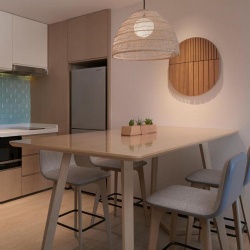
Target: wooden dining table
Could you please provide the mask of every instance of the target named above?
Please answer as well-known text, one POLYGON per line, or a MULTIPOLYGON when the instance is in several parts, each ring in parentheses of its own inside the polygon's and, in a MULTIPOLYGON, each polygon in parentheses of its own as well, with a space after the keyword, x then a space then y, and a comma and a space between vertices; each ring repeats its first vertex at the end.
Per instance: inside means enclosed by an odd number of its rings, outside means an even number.
POLYGON ((85 133, 61 135, 46 137, 37 137, 10 142, 12 146, 27 148, 34 148, 44 150, 63 152, 63 156, 60 169, 60 173, 57 185, 53 188, 43 240, 42 249, 47 250, 52 249, 61 202, 68 172, 71 154, 102 157, 107 158, 118 159, 123 162, 121 174, 122 178, 122 191, 123 195, 122 206, 122 245, 124 250, 134 250, 134 222, 133 199, 133 163, 140 160, 151 159, 151 194, 156 190, 158 167, 158 157, 172 151, 196 145, 199 146, 203 165, 204 168, 211 168, 211 164, 208 145, 209 141, 235 134, 237 130, 204 128, 187 128, 159 126, 156 133, 142 135, 128 136, 121 136, 121 129, 85 133))

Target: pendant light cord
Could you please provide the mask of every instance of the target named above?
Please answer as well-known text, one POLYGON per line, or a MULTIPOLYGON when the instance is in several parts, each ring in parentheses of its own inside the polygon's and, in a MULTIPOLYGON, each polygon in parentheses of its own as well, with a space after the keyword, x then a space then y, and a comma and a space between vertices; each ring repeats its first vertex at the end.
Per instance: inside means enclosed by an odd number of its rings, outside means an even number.
POLYGON ((143 0, 143 8, 145 11, 145 0, 143 0))

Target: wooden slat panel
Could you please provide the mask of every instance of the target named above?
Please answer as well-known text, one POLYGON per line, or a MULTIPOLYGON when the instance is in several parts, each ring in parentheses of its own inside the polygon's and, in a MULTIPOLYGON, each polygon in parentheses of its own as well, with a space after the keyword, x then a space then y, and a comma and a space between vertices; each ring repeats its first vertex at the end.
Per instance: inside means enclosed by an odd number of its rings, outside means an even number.
POLYGON ((179 69, 178 71, 179 75, 178 73, 179 79, 178 78, 179 87, 179 91, 180 93, 184 93, 185 91, 185 63, 181 63, 183 64, 179 64, 179 69))
POLYGON ((220 62, 219 59, 215 59, 217 60, 214 60, 214 74, 215 82, 217 82, 219 78, 220 70, 220 65, 219 67, 220 62))
POLYGON ((188 95, 189 93, 189 63, 185 63, 183 66, 183 73, 184 77, 183 81, 184 83, 183 92, 181 92, 185 95, 188 95))
POLYGON ((199 51, 198 38, 195 38, 195 57, 194 61, 197 62, 199 59, 199 51))
POLYGON ((209 59, 209 55, 208 42, 207 40, 204 40, 204 60, 208 60, 209 59))
POLYGON ((185 50, 182 52, 185 53, 185 62, 189 62, 191 60, 189 59, 190 53, 189 55, 190 51, 189 53, 190 46, 189 48, 190 44, 189 46, 190 42, 190 40, 186 40, 185 42, 184 40, 185 46, 185 50))
POLYGON ((201 39, 200 42, 200 60, 202 60, 203 62, 204 58, 204 39, 201 39))
POLYGON ((194 39, 190 39, 190 61, 193 62, 194 60, 194 52, 195 54, 194 49, 194 39))
POLYGON ((199 72, 198 74, 199 70, 199 64, 198 62, 194 62, 194 95, 199 95, 199 72))
POLYGON ((170 59, 169 73, 169 77, 170 81, 176 90, 181 93, 185 95, 200 95, 206 92, 212 88, 218 79, 220 71, 220 66, 219 59, 215 61, 219 53, 214 45, 209 41, 205 39, 196 37, 183 41, 180 46, 181 50, 181 55, 175 59, 170 59), (188 65, 185 65, 185 62, 188 62, 188 65))
POLYGON ((214 60, 210 60, 209 63, 209 87, 210 89, 214 86, 215 82, 215 77, 214 64, 214 60))
POLYGON ((175 65, 176 69, 176 73, 175 77, 176 81, 176 87, 179 93, 180 91, 181 93, 181 80, 180 82, 181 76, 181 65, 183 64, 177 64, 175 65))
POLYGON ((203 94, 204 92, 204 63, 203 61, 199 61, 199 89, 198 91, 199 95, 203 94))
POLYGON ((203 71, 204 75, 204 92, 207 92, 209 89, 209 76, 208 65, 208 61, 204 61, 204 73, 203 71))
POLYGON ((191 62, 189 64, 189 84, 188 88, 189 96, 193 96, 194 94, 194 64, 195 63, 191 62))

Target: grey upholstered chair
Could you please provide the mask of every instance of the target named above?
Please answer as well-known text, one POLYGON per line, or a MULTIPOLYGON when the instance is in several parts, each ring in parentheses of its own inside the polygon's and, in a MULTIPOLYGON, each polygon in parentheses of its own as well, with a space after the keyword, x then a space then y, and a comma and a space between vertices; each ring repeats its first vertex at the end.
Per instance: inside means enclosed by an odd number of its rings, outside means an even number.
MULTIPOLYGON (((94 166, 99 167, 103 170, 106 171, 114 171, 115 175, 114 182, 114 214, 116 215, 117 200, 117 196, 118 192, 117 193, 118 179, 118 173, 121 172, 122 163, 123 162, 119 160, 96 157, 90 156, 90 161, 94 166)), ((139 162, 134 162, 133 170, 134 170, 138 173, 141 192, 142 200, 144 211, 146 224, 148 225, 149 223, 149 218, 147 206, 146 201, 146 191, 145 184, 144 171, 143 167, 148 163, 144 161, 137 161, 139 162)), ((94 212, 97 209, 98 205, 98 199, 96 199, 94 208, 94 212)))
MULTIPOLYGON (((233 213, 235 225, 237 242, 237 246, 239 250, 244 250, 243 243, 243 239, 241 225, 240 214, 239 209, 240 211, 240 203, 242 210, 244 219, 247 226, 247 234, 250 243, 250 208, 248 198, 246 194, 246 187, 250 182, 250 147, 248 153, 248 162, 245 177, 243 190, 239 198, 233 206, 233 213)), ((189 182, 191 182, 191 186, 196 187, 206 187, 219 188, 220 181, 222 174, 222 170, 206 169, 201 169, 196 171, 195 171, 188 175, 185 179, 189 182)), ((186 239, 186 243, 189 243, 192 231, 193 218, 189 218, 188 223, 188 227, 186 239)))
MULTIPOLYGON (((74 210, 70 211, 66 213, 74 212, 74 228, 71 229, 75 231, 75 236, 77 236, 77 231, 79 238, 79 249, 82 250, 82 230, 83 232, 82 223, 82 204, 81 187, 88 184, 92 183, 96 183, 99 187, 103 202, 103 206, 106 228, 109 246, 110 249, 112 249, 111 233, 109 218, 109 214, 107 197, 106 182, 107 178, 111 175, 106 172, 101 170, 77 166, 74 159, 74 156, 72 155, 71 159, 67 178, 66 183, 71 185, 74 189, 74 210)), ((40 153, 40 165, 43 176, 47 179, 54 181, 54 187, 58 179, 60 166, 62 158, 62 153, 58 152, 45 151, 41 150, 40 153)), ((63 223, 57 223, 61 225, 63 223)))
POLYGON ((172 232, 171 240, 175 241, 175 226, 178 213, 198 218, 200 220, 202 228, 202 242, 204 250, 212 250, 211 242, 210 227, 209 219, 216 219, 217 228, 219 233, 219 237, 222 249, 228 249, 228 245, 224 223, 222 215, 224 211, 236 201, 241 193, 242 192, 246 168, 247 162, 247 158, 245 152, 238 155, 233 157, 232 157, 223 170, 219 187, 218 192, 214 192, 209 190, 198 189, 193 187, 174 185, 159 191, 148 197, 147 201, 151 206, 152 211, 151 218, 150 231, 149 250, 153 250, 156 249, 159 226, 162 216, 168 211, 172 212, 172 232))

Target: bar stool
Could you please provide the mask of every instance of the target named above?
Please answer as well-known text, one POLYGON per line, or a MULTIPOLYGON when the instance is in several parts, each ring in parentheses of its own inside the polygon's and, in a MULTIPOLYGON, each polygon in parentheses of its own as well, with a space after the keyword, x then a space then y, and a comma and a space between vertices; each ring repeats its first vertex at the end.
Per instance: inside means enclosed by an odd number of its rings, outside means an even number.
MULTIPOLYGON (((119 160, 96 157, 90 156, 92 157, 89 157, 90 161, 94 166, 99 167, 102 169, 100 170, 109 171, 114 171, 115 175, 114 182, 114 193, 110 195, 114 195, 114 214, 116 217, 117 199, 117 195, 122 195, 117 192, 118 186, 118 173, 121 172, 122 163, 123 162, 119 160)), ((141 192, 143 208, 144 210, 146 224, 149 225, 149 218, 147 206, 146 201, 146 191, 144 174, 144 170, 143 167, 148 163, 145 161, 137 161, 139 162, 134 162, 133 170, 137 172, 138 173, 141 192)), ((94 214, 97 209, 99 200, 97 195, 96 198, 93 212, 94 214)))
MULTIPOLYGON (((247 195, 246 194, 246 187, 250 182, 250 147, 248 153, 248 162, 243 186, 243 190, 239 198, 236 202, 236 206, 233 206, 233 214, 234 220, 236 227, 236 233, 237 245, 238 249, 242 250, 244 249, 243 244, 243 239, 241 227, 240 216, 240 204, 242 209, 243 215, 247 228, 247 234, 250 243, 250 227, 249 229, 250 223, 250 209, 247 195)), ((222 170, 206 169, 201 169, 196 171, 195 171, 188 175, 185 179, 189 182, 191 182, 191 186, 198 186, 207 187, 218 188, 220 183, 220 179, 222 175, 222 170)), ((186 243, 189 243, 192 232, 192 227, 194 219, 190 217, 188 220, 188 228, 186 238, 186 243)))
MULTIPOLYGON (((74 231, 76 237, 78 232, 79 244, 79 249, 82 250, 82 232, 94 226, 99 224, 99 222, 87 228, 83 229, 82 224, 82 213, 88 214, 94 216, 96 216, 92 214, 82 211, 82 204, 81 187, 88 184, 92 183, 96 183, 99 187, 103 202, 103 207, 104 215, 105 219, 100 222, 105 220, 109 248, 112 249, 111 232, 109 218, 109 213, 108 206, 106 185, 106 181, 110 174, 106 172, 101 170, 77 166, 74 159, 74 156, 72 155, 71 159, 67 178, 66 183, 74 187, 74 209, 58 216, 61 217, 70 213, 74 212, 74 228, 70 227, 58 222, 58 224, 74 231)), ((62 153, 58 152, 54 152, 41 150, 40 153, 40 165, 42 174, 45 178, 54 181, 54 188, 58 180, 60 168, 60 164, 62 159, 62 153)), ((96 217, 101 218, 103 217, 98 216, 96 217)))
MULTIPOLYGON (((222 250, 229 249, 228 242, 226 238, 226 232, 222 215, 224 211, 236 201, 241 193, 242 192, 246 168, 247 162, 247 158, 245 152, 231 158, 227 165, 223 168, 222 176, 218 191, 216 193, 209 190, 204 190, 186 186, 174 185, 157 192, 147 198, 147 202, 150 204, 152 211, 151 215, 150 228, 149 250, 153 250, 156 249, 159 226, 162 216, 168 211, 172 212, 171 229, 172 227, 171 240, 174 241, 176 234, 176 222, 178 213, 198 218, 200 220, 202 228, 202 242, 204 250, 212 250, 211 241, 210 226, 209 219, 215 219, 216 221, 221 246, 222 250)), ((170 246, 175 243, 171 243, 167 246, 170 246)))

